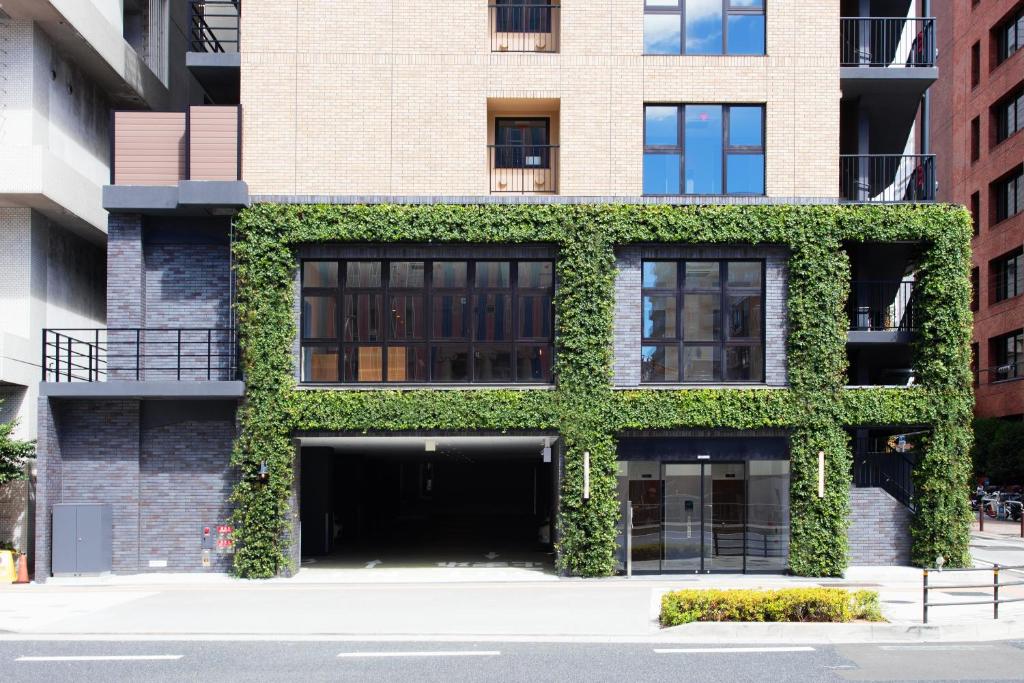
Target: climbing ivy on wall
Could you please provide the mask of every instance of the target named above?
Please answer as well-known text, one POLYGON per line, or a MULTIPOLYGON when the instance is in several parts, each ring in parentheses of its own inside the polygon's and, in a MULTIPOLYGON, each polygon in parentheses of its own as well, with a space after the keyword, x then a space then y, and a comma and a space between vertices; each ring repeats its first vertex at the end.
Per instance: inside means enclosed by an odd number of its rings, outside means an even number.
POLYGON ((247 392, 233 462, 243 474, 232 495, 236 533, 235 573, 248 577, 267 577, 291 570, 290 535, 295 429, 350 432, 425 430, 551 431, 560 434, 565 458, 559 513, 559 566, 566 573, 591 577, 613 573, 619 505, 616 492, 616 435, 625 430, 700 428, 789 430, 791 457, 791 569, 801 575, 837 575, 846 567, 851 452, 845 427, 881 424, 932 426, 914 475, 918 511, 912 528, 914 561, 925 565, 941 553, 951 567, 968 563, 969 508, 965 494, 970 471, 971 409, 969 279, 970 218, 963 209, 943 206, 834 206, 440 205, 258 205, 243 210, 236 219, 235 266, 238 286, 237 309, 247 392), (378 243, 550 244, 557 247, 556 389, 382 390, 378 391, 296 390, 292 351, 297 325, 292 311, 298 244, 323 243, 378 243), (614 390, 611 381, 616 246, 633 243, 767 244, 788 246, 788 387, 783 389, 614 390), (921 241, 916 365, 922 386, 905 389, 846 389, 846 312, 850 269, 843 242, 921 241), (583 452, 591 454, 591 498, 583 501, 583 452), (826 453, 826 494, 818 498, 818 451, 826 453), (266 483, 260 483, 257 470, 264 461, 270 470, 266 483))

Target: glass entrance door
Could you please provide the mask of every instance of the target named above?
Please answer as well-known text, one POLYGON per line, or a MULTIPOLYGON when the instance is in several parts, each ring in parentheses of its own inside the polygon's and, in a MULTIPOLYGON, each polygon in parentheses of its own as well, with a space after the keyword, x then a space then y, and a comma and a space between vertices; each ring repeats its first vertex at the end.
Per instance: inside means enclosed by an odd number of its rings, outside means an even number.
POLYGON ((704 551, 702 520, 702 495, 705 485, 704 465, 696 464, 664 464, 665 497, 664 510, 664 550, 661 571, 670 572, 702 572, 702 558, 704 551))

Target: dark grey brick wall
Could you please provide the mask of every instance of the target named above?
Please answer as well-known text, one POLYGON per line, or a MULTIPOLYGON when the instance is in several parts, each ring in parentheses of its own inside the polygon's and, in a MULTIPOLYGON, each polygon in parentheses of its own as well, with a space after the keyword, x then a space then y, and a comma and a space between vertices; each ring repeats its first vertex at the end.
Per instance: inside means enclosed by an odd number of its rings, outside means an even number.
POLYGON ((228 500, 237 475, 229 464, 232 443, 237 433, 233 405, 190 402, 144 402, 142 439, 139 465, 140 475, 139 513, 140 525, 139 550, 141 571, 227 571, 231 564, 231 555, 212 552, 210 569, 203 568, 201 542, 203 526, 227 523, 231 510, 228 500), (149 567, 151 561, 166 561, 166 568, 149 567))
POLYGON ((788 282, 787 264, 788 251, 780 247, 682 246, 658 245, 625 247, 618 249, 616 263, 614 349, 613 382, 617 387, 633 387, 641 384, 641 325, 642 321, 641 266, 643 258, 675 258, 764 259, 766 266, 765 316, 766 327, 765 369, 767 386, 785 386, 787 382, 786 354, 787 322, 786 302, 788 282))
POLYGON ((30 559, 35 580, 41 581, 50 575, 51 561, 51 531, 50 516, 52 503, 60 502, 61 478, 61 462, 60 443, 57 433, 54 406, 48 397, 39 397, 38 412, 38 426, 36 448, 36 465, 37 473, 35 522, 35 553, 30 559))
POLYGON ((913 513, 881 488, 861 488, 853 487, 850 498, 851 510, 848 534, 849 544, 849 562, 850 566, 865 565, 910 565, 911 541, 910 526, 913 513))
POLYGON ((144 260, 142 240, 143 229, 141 216, 132 214, 110 214, 108 220, 107 261, 107 323, 109 327, 139 327, 145 325, 145 282, 141 275, 144 269, 144 260))
POLYGON ((147 327, 228 327, 230 323, 229 295, 230 291, 228 244, 147 243, 145 253, 145 318, 147 327))

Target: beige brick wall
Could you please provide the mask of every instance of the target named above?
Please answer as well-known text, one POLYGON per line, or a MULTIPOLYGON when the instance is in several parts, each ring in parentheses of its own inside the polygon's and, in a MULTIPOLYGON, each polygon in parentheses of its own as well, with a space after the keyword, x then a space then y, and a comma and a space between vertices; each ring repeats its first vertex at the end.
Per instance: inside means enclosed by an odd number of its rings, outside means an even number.
POLYGON ((561 52, 557 54, 491 53, 486 0, 447 0, 441 4, 407 0, 338 3, 334 0, 278 0, 248 3, 243 14, 241 99, 244 110, 244 176, 253 194, 487 195, 488 100, 503 98, 556 99, 560 104, 560 195, 638 197, 642 191, 643 102, 765 103, 767 110, 767 195, 775 197, 836 197, 838 192, 839 110, 839 0, 821 0, 811 11, 803 0, 770 0, 767 4, 767 57, 643 56, 643 0, 562 0, 561 52))

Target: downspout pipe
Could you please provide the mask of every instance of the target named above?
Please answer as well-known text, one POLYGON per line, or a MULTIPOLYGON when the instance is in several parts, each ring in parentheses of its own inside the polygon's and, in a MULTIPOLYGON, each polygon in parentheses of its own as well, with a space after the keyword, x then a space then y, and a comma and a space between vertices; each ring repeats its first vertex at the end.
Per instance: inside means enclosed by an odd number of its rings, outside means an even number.
MULTIPOLYGON (((922 100, 920 143, 920 154, 925 155, 930 153, 930 88, 924 92, 922 100)), ((932 51, 932 59, 936 58, 936 31, 933 23, 929 46, 932 51)), ((922 12, 924 17, 931 17, 931 0, 922 0, 922 12)))

